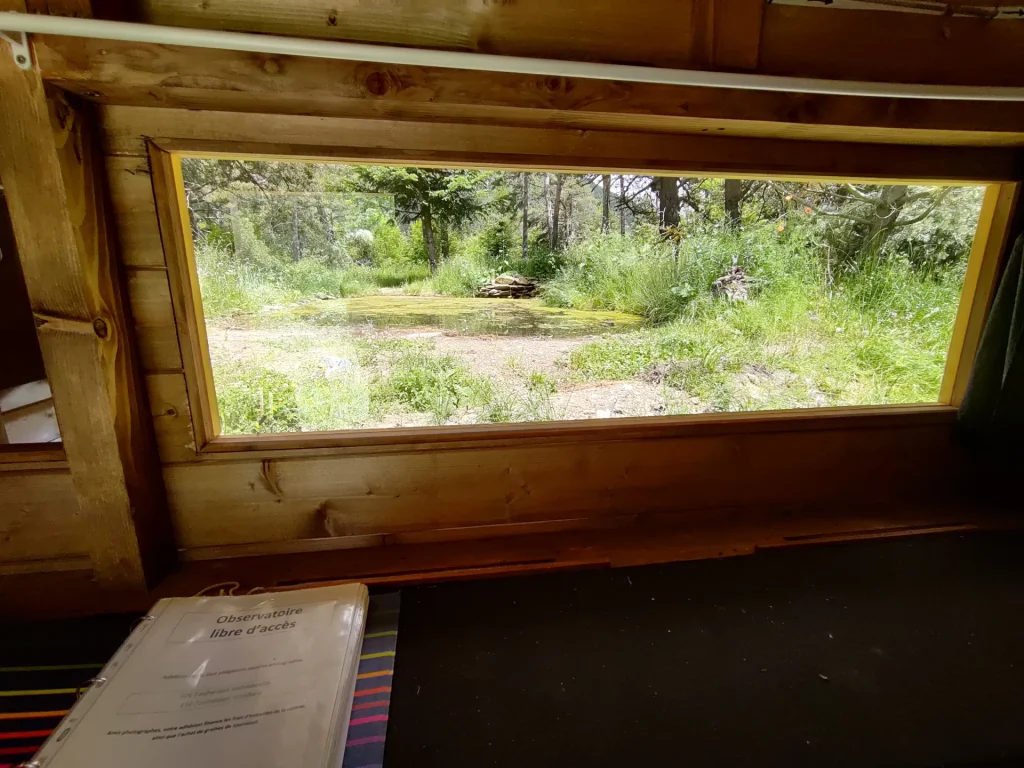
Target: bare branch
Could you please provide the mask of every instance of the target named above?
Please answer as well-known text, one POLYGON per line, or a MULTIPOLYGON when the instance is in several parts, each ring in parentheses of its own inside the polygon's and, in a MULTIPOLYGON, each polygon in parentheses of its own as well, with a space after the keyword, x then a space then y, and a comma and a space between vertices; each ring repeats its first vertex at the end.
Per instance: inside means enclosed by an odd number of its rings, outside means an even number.
POLYGON ((919 222, 931 215, 952 190, 952 187, 947 187, 935 197, 931 206, 923 213, 915 218, 903 221, 898 220, 892 225, 895 227, 905 227, 919 222))

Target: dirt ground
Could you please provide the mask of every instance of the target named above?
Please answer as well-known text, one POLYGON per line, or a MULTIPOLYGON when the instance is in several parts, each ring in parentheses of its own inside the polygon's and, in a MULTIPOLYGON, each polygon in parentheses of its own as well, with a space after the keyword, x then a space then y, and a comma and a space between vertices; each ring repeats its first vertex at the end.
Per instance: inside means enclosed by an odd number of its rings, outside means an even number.
MULTIPOLYGON (((572 350, 597 338, 593 336, 566 338, 459 335, 428 328, 393 330, 358 329, 299 325, 268 329, 235 327, 227 323, 209 326, 209 345, 214 364, 273 356, 275 368, 282 371, 295 370, 337 354, 339 347, 361 337, 395 338, 429 341, 437 354, 450 354, 461 360, 472 373, 490 378, 516 394, 526 396, 528 374, 540 373, 556 381, 556 390, 545 402, 544 409, 548 418, 561 420, 663 415, 672 404, 666 402, 665 387, 645 381, 575 382, 569 378, 567 364, 572 350)), ((378 426, 418 426, 427 422, 417 414, 392 417, 378 426)), ((464 418, 473 421, 473 414, 467 414, 464 418)))

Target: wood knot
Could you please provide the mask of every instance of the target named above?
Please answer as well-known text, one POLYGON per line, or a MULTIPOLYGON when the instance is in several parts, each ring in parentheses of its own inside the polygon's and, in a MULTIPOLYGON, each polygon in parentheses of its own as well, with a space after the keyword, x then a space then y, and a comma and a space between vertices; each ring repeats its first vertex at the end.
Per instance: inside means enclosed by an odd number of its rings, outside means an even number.
POLYGON ((365 80, 365 86, 368 92, 375 96, 384 96, 390 89, 390 80, 387 74, 383 72, 375 71, 369 74, 365 80))
POLYGON ((544 77, 544 87, 552 93, 566 90, 566 80, 563 78, 555 76, 544 77))
POLYGON ((338 23, 338 13, 336 9, 331 9, 328 15, 327 20, 327 25, 331 27, 336 27, 338 23))
POLYGON ((279 74, 282 70, 282 66, 278 60, 271 58, 265 60, 262 67, 265 72, 272 75, 279 74))
POLYGON ((107 322, 102 318, 96 318, 93 322, 93 328, 98 338, 104 339, 108 338, 109 330, 107 322))

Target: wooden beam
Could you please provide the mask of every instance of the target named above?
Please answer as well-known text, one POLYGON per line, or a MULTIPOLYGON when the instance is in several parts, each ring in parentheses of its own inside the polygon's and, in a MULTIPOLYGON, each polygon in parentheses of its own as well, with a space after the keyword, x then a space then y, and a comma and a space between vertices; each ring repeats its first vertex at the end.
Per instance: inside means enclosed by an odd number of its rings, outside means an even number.
POLYGON ((713 59, 715 67, 738 68, 756 61, 758 72, 810 77, 908 82, 1021 86, 1024 82, 1024 24, 1011 21, 903 13, 882 10, 827 9, 760 3, 749 0, 646 0, 642 3, 533 0, 470 2, 463 0, 365 0, 340 6, 336 0, 294 0, 283 15, 276 0, 143 0, 134 5, 132 20, 177 26, 244 31, 501 54, 676 67, 698 67, 713 59), (756 23, 763 13, 763 29, 756 23))
POLYGON ((821 509, 783 512, 777 509, 722 510, 684 521, 657 516, 629 515, 611 525, 573 528, 568 520, 546 529, 524 524, 518 532, 503 530, 491 536, 477 529, 473 538, 394 537, 387 545, 343 550, 322 550, 188 562, 159 588, 158 596, 192 595, 204 587, 229 580, 240 581, 243 588, 291 588, 332 580, 356 580, 393 586, 533 573, 557 568, 620 567, 755 554, 759 549, 956 530, 1020 528, 1019 517, 967 505, 913 505, 877 504, 869 508, 835 505, 821 509))
POLYGON ((709 52, 714 64, 737 69, 756 62, 763 0, 645 0, 641 3, 593 2, 586 0, 487 0, 479 3, 462 0, 367 0, 339 5, 336 0, 292 0, 285 15, 276 0, 220 0, 198 3, 188 0, 142 0, 135 4, 132 20, 176 26, 221 29, 513 55, 679 67, 705 65, 709 52))
POLYGON ((913 83, 1004 86, 1024 86, 1024 22, 903 13, 881 10, 822 9, 818 8, 770 4, 765 9, 758 71, 765 74, 836 79, 913 83))
POLYGON ((229 156, 248 154, 433 165, 465 165, 493 168, 599 172, 676 173, 680 175, 786 179, 823 178, 951 182, 1015 181, 1018 177, 1017 154, 1010 148, 955 148, 815 142, 647 133, 388 121, 263 114, 258 117, 228 112, 202 112, 132 107, 107 107, 101 111, 108 154, 145 158, 147 136, 163 150, 229 156))
POLYGON ((991 185, 986 191, 969 260, 959 307, 951 339, 946 368, 940 390, 939 401, 958 407, 966 390, 988 312, 998 286, 1020 193, 1021 184, 991 185))
POLYGON ((107 104, 345 117, 359 117, 593 129, 607 129, 833 141, 959 145, 1024 145, 1024 104, 983 102, 969 104, 931 100, 843 97, 672 86, 459 71, 422 67, 408 67, 48 36, 36 36, 35 49, 45 80, 85 98, 107 104))
POLYGON ((9 56, 0 56, 0 111, 5 116, 0 133, 0 168, 33 312, 61 322, 44 323, 39 338, 78 503, 85 547, 99 581, 114 589, 142 589, 165 572, 175 555, 144 387, 136 357, 131 322, 109 230, 102 160, 87 116, 59 94, 47 94, 37 72, 19 70, 9 56))

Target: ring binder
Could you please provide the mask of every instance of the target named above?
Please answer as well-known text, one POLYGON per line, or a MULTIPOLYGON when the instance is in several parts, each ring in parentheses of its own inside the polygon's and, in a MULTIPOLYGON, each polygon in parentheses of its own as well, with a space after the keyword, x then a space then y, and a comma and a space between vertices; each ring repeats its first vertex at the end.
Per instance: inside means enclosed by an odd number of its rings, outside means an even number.
POLYGON ((252 768, 274 768, 293 760, 304 766, 336 768, 341 763, 358 666, 368 597, 364 585, 349 585, 246 596, 214 596, 163 599, 138 621, 129 636, 99 674, 81 686, 78 699, 32 760, 19 768, 95 768, 112 764, 161 768, 186 764, 194 768, 219 768, 226 750, 252 768))

